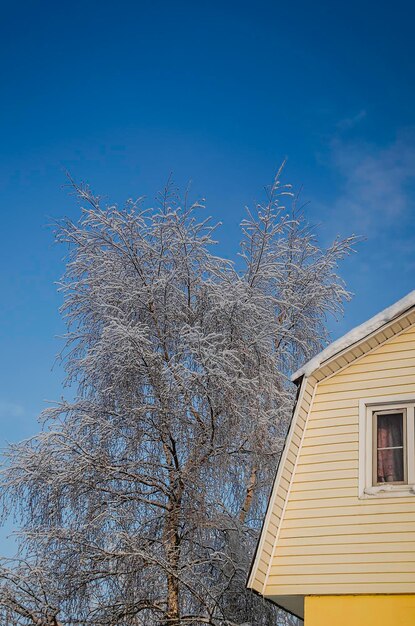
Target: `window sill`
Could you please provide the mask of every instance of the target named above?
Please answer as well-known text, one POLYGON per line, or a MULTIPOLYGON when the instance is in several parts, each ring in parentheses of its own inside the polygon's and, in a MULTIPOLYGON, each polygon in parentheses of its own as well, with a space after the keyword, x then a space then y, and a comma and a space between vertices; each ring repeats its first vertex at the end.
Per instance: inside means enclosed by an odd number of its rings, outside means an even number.
POLYGON ((367 487, 365 488, 363 494, 359 497, 363 499, 369 498, 402 497, 415 496, 415 485, 386 485, 367 487))

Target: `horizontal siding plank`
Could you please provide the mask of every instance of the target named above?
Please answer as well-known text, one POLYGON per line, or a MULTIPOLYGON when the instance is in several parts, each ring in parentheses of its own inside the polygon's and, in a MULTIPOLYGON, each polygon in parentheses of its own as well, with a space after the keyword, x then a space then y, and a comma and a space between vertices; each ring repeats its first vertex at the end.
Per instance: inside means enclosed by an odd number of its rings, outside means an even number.
POLYGON ((385 562, 381 560, 380 562, 344 562, 321 563, 284 565, 274 565, 270 568, 269 579, 269 583, 272 584, 273 580, 284 578, 287 583, 291 576, 311 577, 315 578, 326 575, 333 576, 346 581, 348 577, 359 576, 361 580, 363 575, 374 576, 373 581, 379 580, 376 576, 383 576, 389 574, 389 581, 392 573, 394 579, 401 576, 408 579, 407 574, 415 574, 415 561, 398 562, 394 561, 385 562))
POLYGON ((402 532, 387 536, 383 533, 357 534, 353 534, 341 536, 337 535, 325 535, 319 537, 311 535, 300 537, 285 537, 281 531, 277 547, 284 546, 320 545, 324 546, 331 545, 337 546, 339 545, 350 544, 354 545, 363 543, 368 545, 373 544, 377 545, 386 543, 415 542, 415 532, 402 532))
POLYGON ((389 391, 392 389, 398 393, 405 393, 405 387, 408 386, 414 389, 415 381, 415 374, 413 369, 401 371, 400 375, 383 379, 381 383, 378 378, 365 380, 361 380, 328 386, 321 389, 318 396, 318 401, 323 402, 326 398, 331 401, 334 395, 343 399, 367 397, 379 395, 389 395, 396 392, 389 391))
POLYGON ((344 459, 326 462, 314 463, 302 462, 303 458, 301 457, 297 467, 296 474, 298 480, 302 480, 301 476, 304 474, 317 474, 323 473, 323 477, 328 478, 332 472, 347 470, 358 470, 358 463, 357 459, 353 460, 344 460, 344 459))
POLYGON ((315 447, 319 447, 323 445, 331 444, 350 443, 358 443, 358 438, 357 433, 342 433, 344 434, 322 436, 318 439, 314 438, 305 438, 302 449, 305 451, 309 448, 315 447))
POLYGON ((294 584, 267 585, 264 593, 265 597, 270 598, 280 595, 324 595, 331 594, 335 595, 339 594, 343 595, 352 594, 372 594, 411 593, 415 593, 415 581, 403 583, 401 582, 378 582, 372 583, 362 580, 357 583, 344 583, 334 582, 332 578, 331 582, 322 581, 316 584, 304 583, 298 584, 298 582, 294 584))
MULTIPOLYGON (((331 452, 329 451, 318 454, 302 454, 297 467, 308 464, 313 465, 321 463, 326 463, 332 461, 358 461, 358 451, 355 446, 352 450, 336 452, 331 452)), ((325 449, 331 450, 331 447, 326 446, 325 449)))
POLYGON ((278 545, 276 552, 276 558, 291 556, 306 560, 308 556, 314 556, 324 558, 330 555, 338 559, 347 556, 347 558, 365 558, 371 556, 379 560, 380 554, 384 558, 399 559, 401 553, 415 554, 415 540, 412 542, 382 542, 381 544, 375 543, 347 544, 339 543, 327 545, 318 544, 316 545, 294 545, 288 546, 278 545))
POLYGON ((334 413, 325 412, 319 413, 311 413, 307 430, 307 436, 312 434, 313 431, 334 427, 358 427, 358 414, 347 411, 346 415, 340 416, 334 413))
POLYGON ((283 538, 326 537, 341 536, 346 534, 350 536, 353 535, 364 535, 370 538, 371 535, 382 535, 385 540, 390 541, 391 537, 401 533, 415 532, 415 521, 409 522, 384 523, 360 524, 353 524, 329 526, 305 527, 300 528, 289 526, 290 521, 285 521, 280 532, 280 537, 283 538))
POLYGON ((356 478, 349 478, 342 477, 337 479, 331 480, 325 479, 321 481, 314 479, 314 481, 295 481, 293 485, 291 493, 307 492, 311 489, 314 493, 312 498, 316 498, 316 492, 321 497, 327 497, 326 493, 322 493, 322 489, 326 490, 330 490, 353 489, 353 493, 357 496, 358 495, 357 482, 356 478))
MULTIPOLYGON (((333 582, 334 578, 333 573, 309 574, 305 574, 300 575, 292 574, 269 577, 267 586, 271 587, 279 583, 284 585, 295 584, 301 581, 302 586, 308 583, 319 584, 333 582)), ((367 572, 357 573, 341 572, 337 577, 338 582, 345 584, 350 583, 375 583, 382 582, 387 583, 391 581, 391 572, 387 571, 385 572, 367 572)), ((411 583, 415 586, 415 578, 412 571, 406 572, 393 572, 393 582, 411 583)))
MULTIPOLYGON (((346 374, 353 374, 355 369, 362 373, 365 371, 374 371, 376 365, 380 371, 389 367, 389 366, 393 368, 400 363, 404 366, 405 362, 414 358, 415 350, 415 344, 407 345, 401 344, 401 346, 393 346, 389 348, 382 353, 375 351, 368 354, 362 359, 360 359, 352 363, 346 368, 339 372, 339 376, 346 374)), ((326 379, 320 382, 321 386, 330 383, 330 379, 326 379)))
POLYGON ((351 386, 333 387, 320 392, 317 399, 316 404, 326 404, 334 402, 340 402, 357 399, 375 397, 380 395, 384 396, 393 395, 406 394, 414 392, 415 382, 415 375, 413 374, 386 380, 380 386, 379 381, 362 381, 351 386), (337 400, 340 396, 341 400, 337 400))
POLYGON ((321 382, 319 386, 320 390, 337 384, 341 384, 355 380, 363 380, 366 376, 370 379, 378 375, 380 380, 389 375, 396 376, 396 371, 412 370, 415 366, 415 346, 414 350, 405 353, 404 357, 399 353, 394 353, 394 358, 385 359, 385 356, 379 361, 367 362, 366 358, 362 360, 350 365, 341 372, 326 381, 321 382))
POLYGON ((389 342, 388 343, 378 347, 368 354, 361 360, 368 363, 384 361, 388 359, 390 355, 395 355, 398 353, 402 353, 403 355, 407 355, 415 350, 415 342, 412 337, 410 340, 400 341, 395 343, 389 342))
POLYGON ((358 435, 358 422, 356 419, 350 420, 350 423, 339 422, 338 420, 336 424, 329 424, 319 421, 315 422, 310 417, 310 423, 307 429, 307 441, 324 436, 350 434, 358 435))
MULTIPOLYGON (((291 517, 284 516, 284 529, 303 528, 305 533, 308 533, 309 529, 317 527, 323 527, 340 526, 349 527, 351 526, 359 528, 360 532, 370 533, 372 528, 380 524, 388 524, 392 525, 408 523, 412 523, 415 531, 415 517, 413 511, 407 512, 396 512, 390 513, 386 512, 380 513, 355 513, 353 509, 347 515, 319 515, 309 516, 297 514, 291 517)), ((332 513, 336 513, 333 508, 332 513)))
MULTIPOLYGON (((323 565, 332 568, 339 565, 339 560, 343 564, 356 567, 354 571, 363 571, 360 565, 369 565, 370 569, 365 571, 383 571, 384 563, 388 568, 388 572, 391 564, 398 566, 405 563, 405 568, 410 567, 415 568, 415 544, 411 551, 391 552, 378 554, 374 552, 370 553, 351 553, 333 554, 291 555, 282 555, 278 553, 273 560, 273 564, 270 570, 270 575, 290 573, 287 568, 295 568, 305 566, 312 569, 311 571, 319 572, 318 566, 323 565)), ((411 571, 413 570, 405 569, 401 571, 411 571)))
POLYGON ((331 399, 330 401, 326 399, 322 401, 319 400, 320 395, 316 397, 316 398, 313 404, 312 413, 322 411, 331 411, 339 409, 345 409, 357 411, 359 406, 357 398, 352 398, 342 399, 344 398, 331 399))
POLYGON ((346 498, 334 500, 319 500, 311 506, 310 503, 298 502, 289 502, 286 509, 285 516, 287 519, 299 515, 306 517, 313 517, 324 516, 331 517, 350 514, 359 515, 377 515, 387 513, 411 514, 414 515, 414 501, 402 501, 397 498, 392 500, 384 499, 362 500, 356 503, 356 498, 346 498))
POLYGON ((295 482, 290 495, 290 502, 299 501, 306 502, 315 501, 321 498, 325 499, 343 497, 355 497, 357 501, 358 490, 356 485, 341 487, 336 480, 332 489, 325 487, 324 493, 320 490, 314 489, 312 485, 307 485, 304 489, 304 484, 298 490, 295 482))
MULTIPOLYGON (((355 494, 347 496, 338 496, 337 492, 336 489, 330 498, 326 497, 326 492, 322 493, 320 498, 313 498, 311 503, 308 499, 294 499, 290 498, 286 511, 297 510, 319 510, 319 508, 327 508, 339 506, 358 506, 355 494)), ((367 501, 371 503, 371 500, 367 501)))
POLYGON ((297 473, 296 476, 295 484, 298 485, 302 483, 307 483, 316 481, 321 482, 330 482, 339 480, 354 479, 357 483, 358 473, 357 467, 352 469, 333 469, 330 471, 317 471, 302 473, 297 473))
POLYGON ((345 418, 351 418, 358 419, 358 402, 351 407, 343 407, 336 406, 327 408, 323 408, 317 409, 313 406, 310 416, 309 423, 313 422, 320 420, 333 419, 337 419, 338 423, 345 418))

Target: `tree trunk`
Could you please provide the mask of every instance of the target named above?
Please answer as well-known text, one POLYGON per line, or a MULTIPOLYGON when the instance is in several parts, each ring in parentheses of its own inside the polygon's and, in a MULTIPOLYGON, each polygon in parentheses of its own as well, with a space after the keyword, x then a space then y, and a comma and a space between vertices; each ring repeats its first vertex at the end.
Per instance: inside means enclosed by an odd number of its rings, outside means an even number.
POLYGON ((169 446, 164 443, 164 449, 166 461, 169 468, 169 480, 170 486, 168 502, 168 509, 165 520, 163 538, 167 564, 167 590, 165 626, 180 626, 179 578, 178 577, 180 557, 180 539, 179 528, 183 489, 184 488, 179 468, 179 462, 174 439, 169 435, 170 442, 169 446))
POLYGON ((180 504, 181 496, 172 503, 172 507, 167 516, 164 533, 164 542, 168 566, 167 579, 167 605, 165 626, 179 626, 180 622, 179 588, 178 573, 180 554, 179 519, 180 504))
POLYGON ((254 493, 256 483, 257 475, 257 467, 253 465, 251 473, 246 490, 246 493, 244 503, 240 512, 239 518, 242 523, 245 523, 246 517, 249 512, 251 505, 254 493))

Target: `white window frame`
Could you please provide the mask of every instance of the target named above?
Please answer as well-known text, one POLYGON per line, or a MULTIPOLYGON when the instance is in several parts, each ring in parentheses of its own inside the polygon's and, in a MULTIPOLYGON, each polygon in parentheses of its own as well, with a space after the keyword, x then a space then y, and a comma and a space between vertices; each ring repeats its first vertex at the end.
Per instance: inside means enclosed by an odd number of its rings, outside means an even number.
POLYGON ((364 399, 359 400, 359 498, 394 497, 415 496, 415 394, 410 395, 388 396, 364 399), (375 412, 384 410, 397 411, 402 410, 406 416, 404 444, 404 461, 406 477, 405 484, 386 483, 381 485, 374 485, 373 469, 375 452, 373 426, 375 412))

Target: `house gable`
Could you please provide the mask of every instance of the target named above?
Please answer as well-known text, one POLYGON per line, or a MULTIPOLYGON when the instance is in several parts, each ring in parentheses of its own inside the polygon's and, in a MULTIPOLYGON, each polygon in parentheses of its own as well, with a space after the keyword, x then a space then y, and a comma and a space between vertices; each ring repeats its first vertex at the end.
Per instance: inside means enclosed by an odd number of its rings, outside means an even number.
POLYGON ((403 311, 398 309, 390 319, 366 336, 319 361, 316 369, 303 376, 298 400, 283 455, 280 463, 260 541, 247 586, 302 617, 304 595, 336 593, 415 593, 415 575, 415 499, 411 496, 391 500, 359 499, 358 479, 359 465, 359 401, 364 398, 415 394, 415 314, 412 306, 403 311), (394 551, 398 544, 404 560, 401 565, 394 551), (404 535, 408 540, 400 542, 404 535), (380 551, 385 555, 382 561, 380 551))

